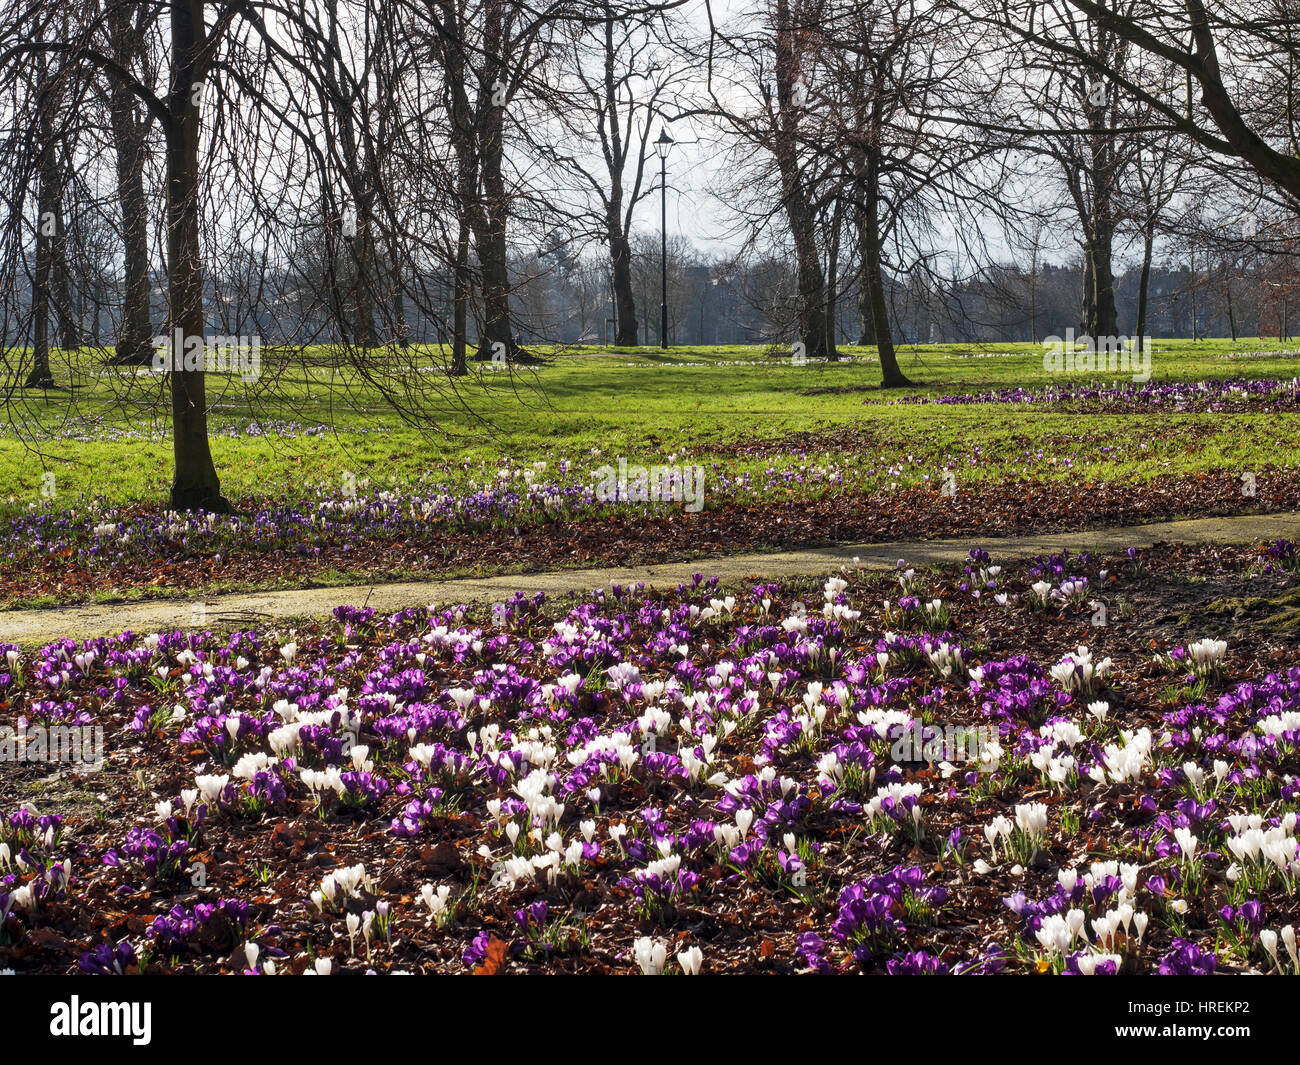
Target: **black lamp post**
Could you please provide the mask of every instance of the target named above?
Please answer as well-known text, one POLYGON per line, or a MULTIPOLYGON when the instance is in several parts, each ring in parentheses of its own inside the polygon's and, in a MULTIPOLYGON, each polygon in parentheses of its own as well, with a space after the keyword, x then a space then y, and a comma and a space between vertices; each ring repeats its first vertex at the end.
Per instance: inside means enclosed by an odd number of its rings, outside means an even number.
POLYGON ((666 241, 666 159, 674 141, 661 126, 661 134, 655 143, 655 149, 661 161, 661 349, 668 350, 668 314, 666 298, 667 276, 666 241))

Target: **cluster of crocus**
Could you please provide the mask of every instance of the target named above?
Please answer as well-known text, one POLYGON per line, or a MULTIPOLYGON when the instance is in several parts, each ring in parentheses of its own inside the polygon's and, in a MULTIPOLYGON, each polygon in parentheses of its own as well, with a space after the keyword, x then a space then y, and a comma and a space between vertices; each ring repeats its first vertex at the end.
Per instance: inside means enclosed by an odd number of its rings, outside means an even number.
POLYGON ((1198 676, 1213 675, 1219 671, 1227 650, 1227 641, 1206 638, 1187 645, 1186 650, 1187 658, 1194 673, 1198 676))
POLYGON ((102 943, 89 952, 82 954, 80 961, 80 969, 84 972, 96 975, 124 975, 129 967, 136 962, 135 949, 129 941, 124 939, 117 944, 102 943))
POLYGON ((898 866, 889 872, 846 887, 839 895, 837 916, 831 927, 831 934, 849 949, 854 959, 861 964, 869 963, 877 955, 893 948, 908 930, 902 918, 907 916, 919 923, 926 923, 932 918, 934 909, 947 899, 947 888, 937 885, 927 885, 924 869, 898 866))
POLYGON ((1157 971, 1162 975, 1213 975, 1218 963, 1218 958, 1213 952, 1203 949, 1199 944, 1182 938, 1175 938, 1172 942, 1170 950, 1160 958, 1157 964, 1157 971))
POLYGON ((1300 409, 1296 380, 1232 377, 1182 381, 1162 381, 1071 384, 1034 388, 1012 387, 981 393, 914 394, 892 401, 903 404, 941 404, 945 405, 1004 404, 1110 411, 1165 409, 1214 412, 1300 409))
POLYGON ((1092 698, 1103 685, 1112 672, 1113 664, 1109 657, 1095 662, 1087 646, 1081 645, 1075 651, 1069 653, 1051 669, 1051 675, 1066 692, 1086 698, 1092 698))
MULTIPOLYGON (((641 971, 701 972, 704 956, 680 934, 686 923, 757 898, 796 907, 808 922, 795 934, 772 933, 772 951, 804 969, 939 973, 1037 965, 1075 975, 1206 967, 1195 930, 1213 922, 1237 958, 1275 969, 1286 962, 1287 929, 1266 938, 1264 902, 1291 896, 1300 870, 1295 818, 1278 807, 1298 796, 1290 766, 1300 740, 1300 667, 1226 686, 1221 675, 1188 676, 1151 706, 1119 649, 1115 704, 1094 697, 1113 669, 1081 646, 1060 661, 1017 652, 1002 625, 1055 627, 1064 604, 1050 593, 1098 572, 1087 556, 1050 556, 1009 574, 975 552, 957 580, 1007 588, 1008 602, 957 595, 928 575, 899 570, 909 608, 886 619, 870 577, 842 572, 812 587, 821 609, 805 608, 806 592, 768 583, 731 594, 701 575, 665 593, 620 586, 560 602, 518 595, 487 610, 454 604, 381 614, 345 606, 322 626, 275 632, 131 634, 5 654, 7 714, 107 723, 116 741, 165 766, 179 793, 153 800, 105 849, 66 843, 67 826, 56 816, 22 808, 0 817, 0 937, 24 937, 53 899, 69 907, 92 876, 127 906, 145 906, 157 930, 126 945, 149 966, 165 952, 194 967, 220 968, 239 949, 239 969, 267 974, 316 969, 316 959, 277 954, 306 928, 339 945, 334 963, 393 968, 396 945, 435 938, 470 965, 552 966, 585 951, 592 902, 618 926, 614 955, 641 971), (222 851, 280 824, 271 853, 293 862, 297 830, 312 840, 313 863, 265 870, 288 912, 231 915, 215 888, 182 880, 195 853, 222 851), (1026 889, 1079 844, 1086 827, 1117 859, 1060 873, 1042 901, 1010 895, 1018 959, 970 938, 967 906, 992 877, 1022 877, 1026 889), (997 756, 969 773, 943 759, 892 753, 900 730, 940 736, 946 723, 988 731, 997 756), (1206 913, 1201 882, 1222 871, 1229 912, 1206 913), (1013 595, 1039 577, 1049 586, 1042 612, 1013 595), (838 901, 832 916, 816 909, 827 892, 838 901)), ((103 972, 127 964, 96 949, 90 963, 103 972)))
POLYGON ((191 907, 180 905, 173 906, 167 914, 155 918, 146 934, 159 950, 174 952, 188 948, 198 940, 222 935, 214 930, 214 925, 231 934, 242 934, 249 920, 249 906, 244 902, 236 899, 222 898, 214 903, 198 903, 191 907))
POLYGON ((116 848, 108 850, 103 857, 103 864, 111 866, 128 865, 146 878, 167 878, 185 875, 188 865, 189 841, 183 836, 175 819, 169 817, 165 826, 166 836, 156 831, 137 826, 130 829, 122 843, 116 848))

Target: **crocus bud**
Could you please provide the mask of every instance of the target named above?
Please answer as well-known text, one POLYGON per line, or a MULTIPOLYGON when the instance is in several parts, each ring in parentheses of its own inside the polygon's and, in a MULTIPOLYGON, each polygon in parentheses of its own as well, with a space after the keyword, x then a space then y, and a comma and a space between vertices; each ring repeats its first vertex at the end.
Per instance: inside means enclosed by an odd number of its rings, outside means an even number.
POLYGON ((1269 929, 1260 930, 1259 937, 1260 943, 1268 954, 1277 965, 1278 961, 1277 947, 1278 937, 1277 933, 1269 929))

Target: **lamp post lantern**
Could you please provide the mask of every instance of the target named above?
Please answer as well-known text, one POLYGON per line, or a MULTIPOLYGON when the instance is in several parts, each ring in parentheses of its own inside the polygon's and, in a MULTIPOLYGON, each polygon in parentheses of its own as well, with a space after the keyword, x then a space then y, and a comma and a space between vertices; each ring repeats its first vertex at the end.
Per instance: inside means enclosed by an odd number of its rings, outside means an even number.
POLYGON ((668 350, 668 314, 666 298, 667 278, 666 237, 666 160, 670 149, 674 141, 661 126, 661 133, 654 146, 661 162, 661 349, 668 350))

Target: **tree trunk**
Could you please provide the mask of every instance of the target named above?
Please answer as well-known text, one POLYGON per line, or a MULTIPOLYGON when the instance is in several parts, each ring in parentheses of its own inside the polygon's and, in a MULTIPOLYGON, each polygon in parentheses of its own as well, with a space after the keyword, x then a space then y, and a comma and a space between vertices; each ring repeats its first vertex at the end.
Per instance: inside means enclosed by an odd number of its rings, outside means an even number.
POLYGON ((372 167, 366 165, 361 180, 363 184, 356 201, 356 234, 351 243, 353 259, 354 295, 353 302, 354 318, 353 335, 357 346, 364 349, 375 349, 379 344, 375 323, 375 247, 373 215, 375 200, 375 178, 372 167))
POLYGON ((463 219, 459 225, 453 285, 453 334, 451 375, 462 376, 467 375, 468 317, 467 308, 469 297, 469 228, 463 219))
POLYGON ((776 39, 775 71, 777 111, 771 135, 773 151, 782 183, 782 200, 794 247, 798 288, 799 335, 807 357, 826 356, 826 337, 824 283, 816 232, 816 220, 808 198, 798 158, 798 129, 800 105, 796 102, 796 88, 800 77, 796 52, 794 20, 786 0, 777 0, 775 16, 776 39))
POLYGON ((507 103, 506 68, 502 57, 505 15, 502 0, 488 0, 484 13, 485 25, 482 51, 484 66, 480 80, 476 120, 478 158, 483 198, 481 208, 471 219, 476 222, 474 236, 480 265, 483 303, 483 325, 476 359, 488 360, 500 351, 508 361, 533 361, 515 341, 510 318, 507 227, 509 211, 509 201, 503 172, 505 109, 507 103))
MULTIPOLYGON (((38 131, 41 152, 39 159, 37 205, 36 258, 32 292, 33 330, 32 354, 33 365, 24 383, 25 388, 52 388, 54 384, 49 358, 49 335, 52 273, 55 243, 57 239, 59 183, 53 138, 52 102, 42 85, 38 131)), ((38 69, 38 78, 43 81, 44 63, 38 69)))
POLYGON ((352 332, 356 346, 365 349, 378 348, 378 335, 375 327, 374 286, 374 246, 370 227, 359 222, 356 236, 351 243, 353 263, 353 308, 354 322, 352 332))
POLYGON ((32 350, 33 364, 24 384, 24 388, 50 388, 54 386, 49 357, 50 287, 53 235, 47 228, 46 221, 53 218, 50 187, 45 179, 46 168, 43 164, 38 204, 38 228, 37 232, 35 274, 32 293, 33 311, 33 339, 32 350))
POLYGON ((1082 288, 1079 325, 1080 334, 1092 336, 1092 325, 1096 318, 1095 289, 1093 275, 1093 268, 1094 260, 1089 242, 1085 241, 1083 252, 1082 288))
POLYGON ((1086 323, 1087 332, 1094 337, 1115 337, 1118 333, 1118 325, 1112 262, 1113 236, 1113 225, 1108 196, 1099 195, 1093 216, 1093 228, 1088 245, 1087 252, 1091 269, 1092 294, 1089 319, 1086 323))
POLYGON ((507 230, 507 197, 502 169, 503 152, 501 139, 504 134, 499 107, 491 107, 497 114, 487 121, 488 136, 482 152, 482 176, 486 202, 481 224, 475 234, 481 273, 484 319, 477 356, 478 360, 488 360, 501 350, 508 361, 515 361, 522 352, 514 340, 510 319, 507 230))
POLYGON ((343 164, 343 175, 355 214, 353 233, 343 233, 351 283, 350 304, 337 297, 335 306, 342 342, 347 345, 349 333, 358 348, 369 349, 379 346, 374 320, 375 300, 375 243, 372 217, 377 187, 376 163, 359 142, 352 106, 355 95, 353 86, 340 75, 340 32, 337 0, 326 0, 325 7, 331 59, 324 65, 323 74, 343 164))
POLYGON ((798 298, 799 332, 808 357, 823 357, 827 355, 824 301, 825 280, 820 265, 813 215, 798 184, 791 186, 786 199, 786 213, 793 234, 799 294, 798 298))
MULTIPOLYGON (((147 125, 138 119, 134 94, 115 78, 111 89, 110 120, 115 149, 118 190, 122 208, 122 231, 124 258, 124 287, 121 331, 112 362, 121 365, 148 365, 152 358, 151 292, 147 238, 147 205, 144 182, 147 125)), ((131 7, 113 4, 107 8, 117 61, 130 70, 140 50, 131 22, 131 7)))
POLYGON ((855 213, 859 262, 858 293, 858 306, 861 323, 859 341, 859 346, 873 346, 876 342, 876 337, 872 306, 872 289, 867 267, 866 242, 866 225, 865 212, 858 208, 855 213))
MULTIPOLYGON (((638 327, 631 271, 631 253, 629 235, 630 218, 624 218, 624 198, 623 175, 628 153, 620 121, 620 103, 617 90, 616 68, 617 54, 614 33, 616 21, 610 4, 606 2, 603 41, 604 109, 602 119, 605 144, 605 163, 610 185, 610 194, 605 206, 606 237, 610 248, 612 284, 616 322, 615 346, 634 347, 638 345, 638 327)), ((638 185, 643 163, 638 155, 637 165, 638 185)))
POLYGON ((1038 262, 1039 233, 1036 229, 1030 266, 1028 289, 1030 311, 1031 343, 1038 345, 1037 317, 1037 292, 1039 268, 1038 262))
POLYGON ((326 281, 331 316, 337 331, 339 344, 345 347, 349 344, 352 334, 348 311, 348 303, 344 288, 351 240, 344 231, 346 224, 343 217, 337 221, 337 228, 331 225, 332 244, 327 244, 326 281))
POLYGON ((1225 287, 1226 307, 1229 319, 1230 329, 1232 340, 1236 342, 1238 338, 1238 332, 1235 314, 1235 310, 1232 292, 1232 275, 1229 269, 1225 283, 1225 287))
POLYGON ((50 246, 51 263, 52 300, 59 326, 61 348, 66 351, 75 351, 81 344, 77 313, 72 299, 67 249, 66 224, 62 209, 62 198, 65 185, 63 166, 57 162, 54 174, 55 192, 52 200, 55 233, 50 246))
POLYGON ((832 213, 831 230, 825 288, 825 350, 827 361, 838 361, 836 329, 836 321, 838 274, 841 222, 841 207, 838 200, 832 213))
POLYGON ((882 371, 882 388, 909 387, 912 383, 899 368, 893 343, 885 292, 882 264, 882 242, 880 234, 878 211, 879 196, 876 159, 872 157, 868 160, 864 192, 862 244, 864 275, 870 294, 871 314, 882 371))
POLYGON ((1111 197, 1118 179, 1118 165, 1114 130, 1110 126, 1112 103, 1108 100, 1098 104, 1089 99, 1085 106, 1090 132, 1088 139, 1089 163, 1089 181, 1092 191, 1091 216, 1083 219, 1086 244, 1085 257, 1089 267, 1091 287, 1084 329, 1093 338, 1117 336, 1118 330, 1112 261, 1115 223, 1111 197))
POLYGON ((612 252, 613 285, 617 320, 615 346, 632 347, 638 346, 638 326, 631 268, 631 251, 629 242, 616 218, 614 224, 610 227, 609 236, 612 252))
POLYGON ((1137 310, 1137 319, 1135 331, 1136 338, 1139 342, 1146 336, 1146 325, 1148 310, 1148 298, 1154 238, 1154 227, 1149 225, 1144 229, 1143 246, 1143 256, 1139 279, 1137 310))
POLYGON ((1117 310, 1115 301, 1111 238, 1108 233, 1090 247, 1092 290, 1091 317, 1087 325, 1087 332, 1095 338, 1116 336, 1118 332, 1117 310))
POLYGON ((393 342, 403 350, 410 348, 410 332, 406 314, 404 292, 402 285, 401 264, 396 246, 391 240, 387 245, 388 253, 387 276, 389 280, 391 313, 393 317, 393 342))
POLYGON ((204 369, 186 370, 174 362, 186 355, 183 346, 177 351, 177 336, 187 343, 204 336, 205 325, 199 238, 200 184, 198 162, 201 115, 191 89, 203 79, 200 61, 205 39, 204 0, 174 0, 171 6, 172 75, 168 103, 171 120, 167 140, 167 206, 168 218, 169 344, 173 358, 170 375, 175 465, 170 504, 174 511, 230 512, 231 506, 222 494, 209 446, 204 369))
POLYGON ((399 286, 393 290, 391 298, 391 305, 394 324, 393 329, 393 340, 399 348, 407 350, 410 346, 409 331, 406 320, 404 295, 399 286))

